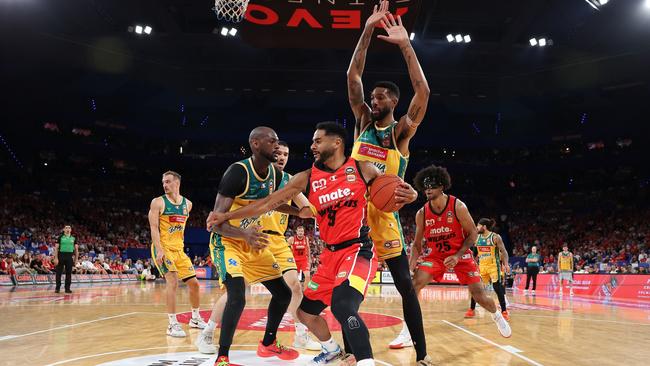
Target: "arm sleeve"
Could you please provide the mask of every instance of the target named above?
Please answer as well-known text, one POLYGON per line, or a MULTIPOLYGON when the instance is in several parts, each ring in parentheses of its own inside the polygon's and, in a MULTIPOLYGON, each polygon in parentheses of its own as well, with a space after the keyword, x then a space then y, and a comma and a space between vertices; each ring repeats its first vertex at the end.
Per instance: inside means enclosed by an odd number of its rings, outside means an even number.
POLYGON ((227 170, 224 174, 220 182, 218 190, 219 194, 230 198, 234 198, 244 193, 246 187, 247 175, 245 169, 242 165, 238 164, 232 164, 227 170))

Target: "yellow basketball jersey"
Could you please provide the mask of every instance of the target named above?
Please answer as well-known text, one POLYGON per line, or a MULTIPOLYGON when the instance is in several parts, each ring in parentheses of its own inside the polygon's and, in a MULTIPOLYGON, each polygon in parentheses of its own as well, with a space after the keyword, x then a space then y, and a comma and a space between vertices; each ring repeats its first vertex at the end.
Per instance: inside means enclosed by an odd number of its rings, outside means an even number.
POLYGON ((495 264, 499 265, 500 261, 500 254, 496 245, 495 245, 493 237, 494 233, 490 233, 487 237, 482 236, 484 235, 479 234, 476 245, 478 253, 479 263, 481 266, 486 265, 490 265, 495 264))
POLYGON ((573 258, 570 252, 569 251, 566 255, 562 251, 559 255, 559 270, 562 271, 568 271, 572 272, 573 270, 573 258))
POLYGON ((182 250, 184 245, 184 231, 189 214, 186 199, 183 197, 181 204, 177 205, 173 204, 165 195, 162 196, 165 205, 164 210, 159 216, 159 222, 160 238, 161 244, 164 249, 178 250, 182 250))
MULTIPOLYGON (((272 164, 269 164, 268 172, 266 177, 260 177, 254 169, 251 158, 249 158, 236 163, 244 167, 247 174, 247 181, 245 191, 234 199, 230 211, 233 211, 241 207, 246 206, 252 202, 266 197, 274 191, 276 186, 276 170, 272 164)), ((268 214, 263 214, 258 217, 246 218, 239 220, 231 220, 230 224, 237 227, 246 228, 255 223, 262 226, 265 229, 273 226, 273 216, 268 214)))
POLYGON ((386 127, 377 127, 375 123, 370 124, 360 135, 354 143, 352 153, 352 158, 361 161, 370 161, 386 174, 393 174, 403 178, 408 164, 408 157, 403 156, 398 149, 396 144, 395 131, 398 122, 394 121, 392 124, 386 127))
MULTIPOLYGON (((271 211, 262 215, 258 221, 258 225, 261 225, 265 231, 271 231, 278 234, 284 235, 284 234, 288 227, 289 215, 287 214, 276 211, 271 211), (264 216, 269 216, 265 219, 264 216)), ((282 177, 278 185, 277 190, 285 186, 291 177, 291 175, 283 171, 282 177)), ((291 205, 291 200, 287 203, 291 205)))

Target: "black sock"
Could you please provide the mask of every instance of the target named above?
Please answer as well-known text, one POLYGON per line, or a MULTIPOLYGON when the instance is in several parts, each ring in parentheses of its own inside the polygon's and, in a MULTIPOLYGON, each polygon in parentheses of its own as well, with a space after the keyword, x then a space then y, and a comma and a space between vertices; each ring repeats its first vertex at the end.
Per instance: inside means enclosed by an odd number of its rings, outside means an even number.
POLYGON ((475 310, 476 306, 476 302, 473 297, 471 297, 471 301, 470 306, 471 310, 475 310))
POLYGON ((501 309, 501 312, 506 311, 505 292, 505 288, 501 282, 498 281, 493 283, 493 287, 497 295, 501 309))
POLYGON ((344 345, 344 349, 345 353, 349 354, 353 354, 352 348, 347 337, 346 332, 342 332, 342 336, 344 345))
POLYGON ((358 313, 359 306, 363 300, 363 295, 349 285, 349 281, 347 281, 333 289, 332 296, 332 302, 331 311, 341 325, 342 331, 345 335, 344 339, 347 339, 352 352, 357 360, 361 360, 373 358, 368 329, 363 320, 358 313))
POLYGON ((416 360, 419 361, 424 359, 427 355, 422 313, 417 295, 413 286, 410 274, 408 260, 404 250, 400 256, 385 260, 388 266, 394 281, 395 286, 402 297, 404 320, 409 330, 414 347, 416 351, 416 360))
POLYGON ((228 274, 224 283, 228 293, 228 297, 222 319, 218 319, 221 321, 221 328, 219 340, 219 344, 218 357, 223 356, 228 356, 229 351, 234 335, 238 323, 245 306, 245 285, 243 277, 232 277, 228 274))
POLYGON ((291 300, 291 291, 285 282, 283 278, 278 278, 273 280, 262 282, 262 284, 271 292, 272 297, 268 307, 267 322, 265 333, 262 342, 263 346, 269 346, 276 340, 278 328, 291 300))

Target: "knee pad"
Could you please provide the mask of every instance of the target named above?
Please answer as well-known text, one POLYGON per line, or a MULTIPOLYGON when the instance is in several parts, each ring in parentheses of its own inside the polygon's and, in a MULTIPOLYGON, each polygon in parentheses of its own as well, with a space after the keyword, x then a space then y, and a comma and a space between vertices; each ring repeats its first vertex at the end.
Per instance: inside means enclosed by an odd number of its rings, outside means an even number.
POLYGON ((332 297, 332 301, 331 310, 336 319, 342 324, 349 321, 350 316, 358 317, 358 309, 364 297, 357 291, 351 287, 347 283, 342 285, 341 285, 334 289, 332 297))
POLYGON ((278 303, 285 304, 289 304, 291 300, 292 294, 291 290, 286 283, 283 278, 279 278, 261 283, 267 288, 272 295, 272 299, 278 303))

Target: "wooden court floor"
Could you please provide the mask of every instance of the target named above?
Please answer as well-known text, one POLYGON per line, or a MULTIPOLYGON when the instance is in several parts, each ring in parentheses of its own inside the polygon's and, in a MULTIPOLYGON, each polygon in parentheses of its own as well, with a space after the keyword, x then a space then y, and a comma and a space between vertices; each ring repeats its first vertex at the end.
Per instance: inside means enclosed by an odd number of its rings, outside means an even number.
MULTIPOLYGON (((603 303, 595 299, 576 297, 557 298, 539 294, 535 297, 509 294, 513 334, 509 339, 501 338, 489 316, 479 307, 476 319, 463 319, 469 301, 467 290, 461 287, 430 286, 423 291, 421 298, 429 354, 442 365, 650 365, 650 303, 621 302, 603 303)), ((55 294, 52 287, 23 287, 13 290, 0 288, 0 312, 2 319, 0 334, 0 365, 212 365, 215 357, 198 354, 192 345, 198 330, 189 330, 187 339, 174 339, 165 335, 167 321, 164 302, 164 283, 132 283, 77 286, 72 295, 55 294)), ((393 286, 372 286, 361 310, 370 329, 374 353, 379 365, 414 365, 414 349, 389 350, 387 345, 400 330, 401 301, 393 286)), ((256 286, 247 297, 247 307, 235 337, 230 360, 247 366, 268 365, 300 365, 309 359, 309 352, 293 363, 256 358, 253 352, 264 327, 265 307, 270 297, 256 286)), ((202 313, 207 319, 210 306, 221 294, 215 282, 201 281, 202 313)), ((284 344, 292 343, 291 318, 286 315, 279 337, 284 344)), ((189 311, 187 291, 181 287, 178 312, 189 311)), ((340 339, 340 332, 335 332, 335 338, 340 339)))

